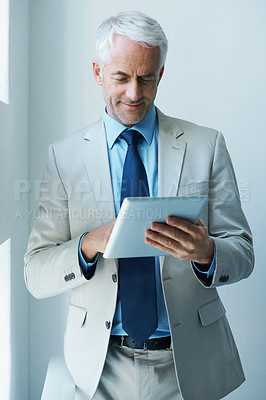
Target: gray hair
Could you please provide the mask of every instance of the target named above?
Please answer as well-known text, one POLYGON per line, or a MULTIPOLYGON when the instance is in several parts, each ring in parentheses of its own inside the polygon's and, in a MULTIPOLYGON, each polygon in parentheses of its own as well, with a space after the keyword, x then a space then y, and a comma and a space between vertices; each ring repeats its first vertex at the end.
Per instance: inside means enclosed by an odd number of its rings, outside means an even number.
POLYGON ((166 58, 168 47, 168 41, 164 32, 160 25, 157 21, 142 13, 137 11, 130 11, 126 12, 122 12, 113 17, 111 17, 103 21, 98 30, 96 38, 96 43, 95 47, 97 60, 102 69, 109 61, 110 51, 110 47, 113 43, 113 39, 116 34, 122 35, 132 40, 137 42, 144 47, 154 47, 158 46, 160 49, 160 68, 164 65, 166 58))

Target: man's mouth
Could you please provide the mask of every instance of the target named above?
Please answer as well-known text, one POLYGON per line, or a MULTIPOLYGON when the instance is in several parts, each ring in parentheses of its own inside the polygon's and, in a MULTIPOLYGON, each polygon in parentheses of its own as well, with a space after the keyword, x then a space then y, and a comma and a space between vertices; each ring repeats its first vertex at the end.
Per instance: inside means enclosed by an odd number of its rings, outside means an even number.
POLYGON ((144 102, 136 103, 128 103, 122 102, 120 103, 124 106, 123 107, 129 110, 135 110, 139 108, 143 103, 144 102))

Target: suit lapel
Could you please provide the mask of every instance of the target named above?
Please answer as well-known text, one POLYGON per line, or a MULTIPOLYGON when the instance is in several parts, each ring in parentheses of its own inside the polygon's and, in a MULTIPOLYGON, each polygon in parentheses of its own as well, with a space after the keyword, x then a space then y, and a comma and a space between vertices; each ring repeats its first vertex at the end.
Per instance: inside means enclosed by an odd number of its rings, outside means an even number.
POLYGON ((102 222, 106 223, 115 218, 115 214, 113 196, 110 172, 108 153, 104 129, 102 119, 89 128, 84 138, 84 145, 82 149, 83 157, 90 180, 95 199, 98 207, 99 214, 102 218, 102 222))
POLYGON ((158 140, 158 195, 166 197, 171 196, 176 196, 178 188, 184 157, 186 147, 186 143, 183 137, 184 133, 175 120, 167 117, 158 110, 159 127, 158 140))
MULTIPOLYGON (((158 143, 158 196, 161 197, 176 196, 178 189, 183 163, 186 146, 186 142, 183 137, 184 132, 177 124, 176 120, 167 117, 158 110, 157 109, 159 122, 158 143)), ((165 256, 160 256, 160 263, 161 275, 164 266, 165 256)))

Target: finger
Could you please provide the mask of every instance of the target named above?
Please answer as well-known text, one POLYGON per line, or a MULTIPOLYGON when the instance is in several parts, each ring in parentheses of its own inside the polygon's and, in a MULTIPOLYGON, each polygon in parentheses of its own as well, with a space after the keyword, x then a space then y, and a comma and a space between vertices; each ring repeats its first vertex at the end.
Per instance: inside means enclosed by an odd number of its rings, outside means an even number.
POLYGON ((207 232, 207 228, 203 221, 200 218, 195 224, 187 220, 177 217, 173 216, 169 216, 167 219, 167 224, 171 226, 174 226, 180 230, 186 233, 195 239, 201 236, 204 230, 207 232))
POLYGON ((177 241, 181 241, 184 240, 187 235, 187 234, 177 228, 163 223, 158 223, 156 222, 151 224, 151 230, 167 236, 168 237, 173 239, 177 241))
POLYGON ((167 249, 171 249, 172 251, 181 253, 182 255, 190 253, 194 250, 194 246, 193 241, 190 241, 188 236, 187 238, 181 240, 177 240, 172 238, 153 231, 152 230, 148 230, 147 232, 146 230, 146 237, 157 243, 157 244, 166 248, 167 249))
POLYGON ((198 219, 198 221, 196 223, 197 226, 205 227, 205 226, 204 222, 200 219, 198 219))
POLYGON ((156 241, 155 241, 148 237, 145 238, 145 243, 154 247, 171 255, 175 257, 177 257, 177 255, 176 251, 156 241))
POLYGON ((195 230, 195 224, 185 219, 179 217, 173 216, 168 216, 166 223, 171 226, 175 227, 189 234, 195 230))
POLYGON ((194 239, 198 236, 199 232, 200 234, 199 229, 203 229, 196 225, 186 220, 182 219, 178 217, 169 217, 167 218, 167 222, 166 224, 155 222, 151 224, 151 229, 154 231, 159 232, 166 235, 171 237, 176 240, 186 240, 188 235, 189 236, 194 239), (168 221, 172 223, 168 223, 168 222, 168 221))
POLYGON ((146 237, 145 239, 145 243, 152 246, 173 256, 182 260, 189 261, 191 260, 191 254, 183 249, 182 246, 176 246, 175 248, 167 247, 167 244, 164 244, 150 238, 151 237, 146 237))

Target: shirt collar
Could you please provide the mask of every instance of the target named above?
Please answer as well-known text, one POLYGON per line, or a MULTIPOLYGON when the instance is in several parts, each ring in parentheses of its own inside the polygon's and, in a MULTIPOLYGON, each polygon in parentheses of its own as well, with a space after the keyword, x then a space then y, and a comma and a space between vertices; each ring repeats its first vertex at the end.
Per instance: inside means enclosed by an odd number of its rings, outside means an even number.
MULTIPOLYGON (((146 140, 149 146, 151 144, 154 130, 156 122, 156 110, 154 104, 146 117, 141 121, 134 125, 131 129, 134 129, 140 132, 146 140)), ((107 142, 110 149, 112 148, 115 142, 118 137, 126 128, 125 126, 108 115, 105 108, 103 118, 105 127, 107 142)))

